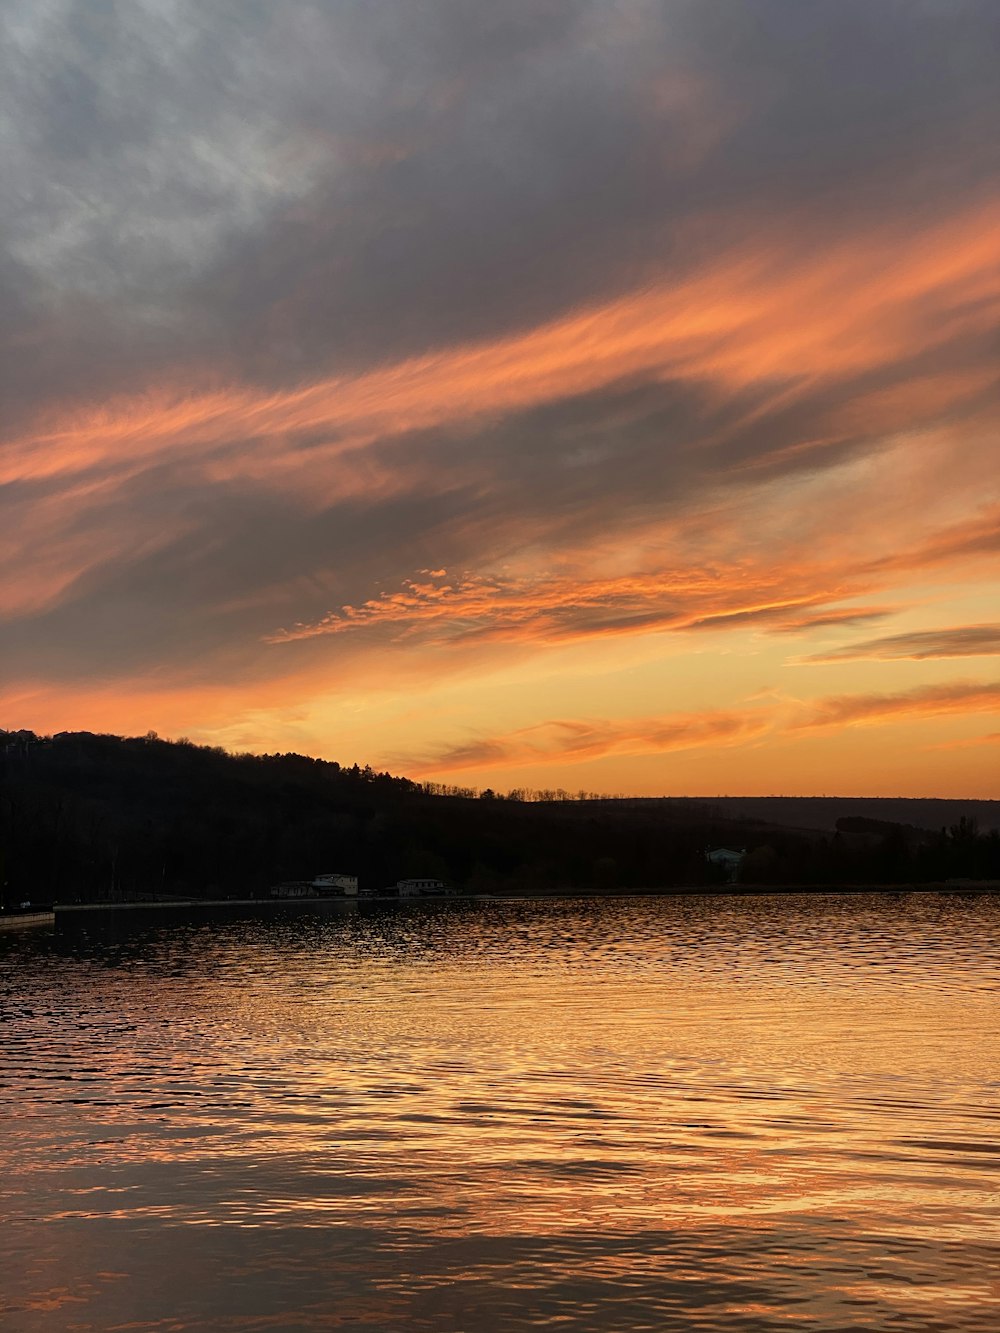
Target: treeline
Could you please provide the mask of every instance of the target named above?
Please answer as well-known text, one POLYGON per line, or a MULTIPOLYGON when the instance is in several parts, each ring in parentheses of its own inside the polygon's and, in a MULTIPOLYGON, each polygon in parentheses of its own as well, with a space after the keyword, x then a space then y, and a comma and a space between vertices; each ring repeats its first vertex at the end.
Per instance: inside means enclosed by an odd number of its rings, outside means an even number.
POLYGON ((870 818, 839 818, 835 835, 807 837, 800 833, 767 839, 750 850, 739 870, 741 883, 778 886, 796 884, 808 885, 942 883, 952 880, 1000 881, 1000 835, 995 830, 981 834, 974 819, 962 817, 957 823, 933 832, 870 818))
POLYGON ((468 799, 476 799, 541 803, 568 802, 588 802, 629 799, 622 794, 612 794, 581 789, 573 792, 563 788, 539 788, 515 787, 503 792, 488 787, 484 789, 467 786, 426 781, 418 785, 428 795, 461 797, 468 799))
POLYGON ((389 773, 291 754, 239 755, 149 735, 130 738, 74 732, 44 738, 25 731, 0 734, 0 882, 5 903, 131 899, 145 895, 264 896, 274 883, 334 872, 357 874, 363 887, 377 891, 403 877, 434 877, 471 892, 542 892, 561 889, 620 891, 718 884, 726 874, 704 860, 709 847, 748 848, 740 879, 759 884, 886 883, 1000 876, 1000 838, 983 836, 969 823, 932 835, 894 825, 877 828, 844 827, 828 839, 685 807, 577 796, 455 791, 445 795, 389 773))

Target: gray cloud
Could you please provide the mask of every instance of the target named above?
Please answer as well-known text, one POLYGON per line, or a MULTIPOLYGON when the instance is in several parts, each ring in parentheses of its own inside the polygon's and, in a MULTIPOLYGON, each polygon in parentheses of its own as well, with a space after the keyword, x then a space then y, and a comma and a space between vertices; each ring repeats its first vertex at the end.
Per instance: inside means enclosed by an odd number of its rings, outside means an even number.
POLYGON ((521 326, 654 273, 676 273, 692 258, 683 220, 739 206, 738 227, 757 210, 809 209, 820 237, 863 216, 945 211, 957 193, 978 189, 999 161, 993 126, 1000 113, 995 67, 1000 17, 992 4, 839 3, 835 5, 639 3, 505 4, 485 12, 450 3, 286 3, 280 9, 243 0, 215 4, 62 0, 43 9, 21 0, 6 7, 3 69, 4 230, 11 251, 31 271, 37 299, 72 293, 114 301, 115 319, 161 323, 174 337, 148 355, 181 361, 207 337, 245 370, 267 378, 521 326))
MULTIPOLYGON (((379 46, 380 103, 366 108, 355 157, 318 185, 308 204, 247 235, 204 289, 210 313, 232 332, 239 363, 265 378, 277 368, 401 354, 526 325, 642 281, 678 276, 709 247, 732 244, 757 220, 797 215, 797 245, 806 251, 876 219, 939 216, 992 178, 1000 156, 989 127, 1000 114, 1000 97, 989 52, 999 53, 1000 18, 989 6, 795 5, 766 1, 752 5, 586 4, 561 6, 565 22, 538 30, 531 10, 511 5, 506 30, 519 36, 483 60, 491 35, 467 20, 444 43, 425 6, 407 6, 379 46)), ((314 96, 302 118, 313 134, 335 136, 342 110, 338 100, 314 96)))
POLYGON ((806 662, 827 663, 859 659, 897 660, 921 660, 1000 655, 1000 624, 981 624, 924 631, 902 633, 866 640, 807 657, 806 662))

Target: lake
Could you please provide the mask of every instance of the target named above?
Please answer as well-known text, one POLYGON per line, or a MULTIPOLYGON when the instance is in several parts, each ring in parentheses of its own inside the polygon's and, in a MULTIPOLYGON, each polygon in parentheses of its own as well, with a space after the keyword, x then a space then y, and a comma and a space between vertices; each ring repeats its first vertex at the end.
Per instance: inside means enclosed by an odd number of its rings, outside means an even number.
POLYGON ((989 1330, 1000 1325, 1000 899, 982 896, 834 895, 303 905, 202 914, 92 913, 70 927, 0 936, 0 1328, 18 1333, 373 1329, 386 1330, 989 1330))

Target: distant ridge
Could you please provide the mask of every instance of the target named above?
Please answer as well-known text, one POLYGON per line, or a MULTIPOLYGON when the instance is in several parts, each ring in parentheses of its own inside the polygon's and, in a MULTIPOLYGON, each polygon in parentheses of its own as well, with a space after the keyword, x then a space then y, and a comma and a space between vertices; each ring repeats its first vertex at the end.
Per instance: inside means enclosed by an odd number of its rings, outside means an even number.
POLYGON ((838 819, 856 817, 869 818, 934 831, 956 824, 962 818, 975 819, 983 833, 1000 829, 1000 800, 974 799, 878 797, 778 796, 756 797, 748 796, 635 798, 644 801, 658 801, 687 809, 743 822, 758 822, 788 828, 829 832, 835 831, 838 819))

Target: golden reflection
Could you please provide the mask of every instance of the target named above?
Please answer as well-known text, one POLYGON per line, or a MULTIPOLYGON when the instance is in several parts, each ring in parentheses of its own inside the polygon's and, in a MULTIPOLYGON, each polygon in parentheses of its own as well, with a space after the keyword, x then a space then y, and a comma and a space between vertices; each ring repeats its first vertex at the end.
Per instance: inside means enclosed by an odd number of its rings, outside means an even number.
POLYGON ((516 1309, 552 1298, 551 1314, 637 1300, 655 1324, 686 1291, 715 1293, 691 1327, 717 1328, 708 1309, 835 1327, 861 1302, 880 1326, 908 1312, 963 1317, 989 1296, 990 1179, 997 1150, 987 1091, 999 1073, 995 1052, 980 1040, 994 1013, 1000 921, 992 898, 966 903, 924 895, 900 903, 888 897, 580 901, 294 913, 164 930, 108 921, 104 933, 58 939, 58 971, 42 948, 17 960, 26 1009, 8 1035, 6 1199, 20 1244, 37 1247, 36 1277, 16 1279, 16 1308, 43 1319, 73 1298, 97 1327, 130 1291, 139 1329, 156 1318, 162 1296, 148 1278, 161 1262, 194 1266, 211 1254, 213 1282, 249 1281, 297 1310, 305 1280, 320 1312, 364 1312, 382 1283, 411 1314, 418 1289, 462 1306, 461 1283, 521 1294, 516 1309), (121 1238, 114 1267, 87 1278, 90 1248, 110 1225, 121 1238), (44 1277, 59 1263, 62 1287, 44 1277))

